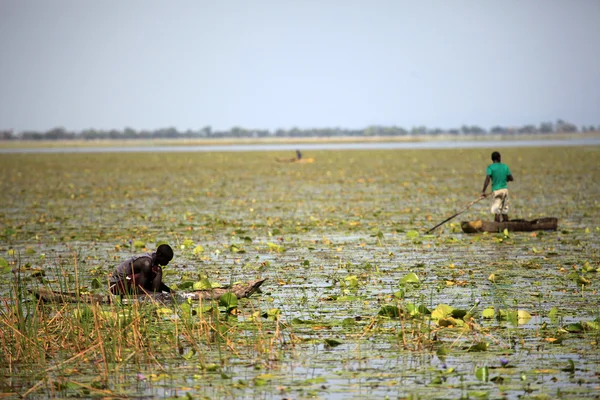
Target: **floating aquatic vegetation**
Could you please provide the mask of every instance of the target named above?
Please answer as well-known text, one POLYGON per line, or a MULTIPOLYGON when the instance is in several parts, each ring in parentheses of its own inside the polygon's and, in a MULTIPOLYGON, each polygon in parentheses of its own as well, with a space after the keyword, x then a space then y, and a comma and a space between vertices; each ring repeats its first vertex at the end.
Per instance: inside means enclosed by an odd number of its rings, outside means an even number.
MULTIPOLYGON (((598 148, 503 149, 503 155, 517 178, 511 188, 511 217, 529 219, 551 215, 559 218, 559 232, 504 232, 476 235, 463 235, 458 220, 449 222, 427 236, 424 232, 478 195, 489 150, 453 150, 316 152, 313 164, 275 163, 273 153, 212 153, 145 154, 143 161, 129 154, 6 155, 1 158, 0 261, 1 338, 0 365, 12 371, 8 391, 16 395, 100 397, 232 397, 291 398, 340 396, 436 398, 442 384, 446 397, 517 397, 527 393, 552 398, 594 388, 599 319, 597 307, 600 229, 598 148), (176 256, 163 271, 166 283, 180 291, 215 288, 262 277, 270 278, 258 294, 248 299, 223 298, 219 301, 185 301, 180 304, 42 305, 26 293, 29 288, 41 287, 95 294, 107 293, 108 275, 117 263, 139 252, 152 251, 162 242, 174 246, 176 256)), ((484 200, 460 217, 469 220, 492 218, 484 200)))

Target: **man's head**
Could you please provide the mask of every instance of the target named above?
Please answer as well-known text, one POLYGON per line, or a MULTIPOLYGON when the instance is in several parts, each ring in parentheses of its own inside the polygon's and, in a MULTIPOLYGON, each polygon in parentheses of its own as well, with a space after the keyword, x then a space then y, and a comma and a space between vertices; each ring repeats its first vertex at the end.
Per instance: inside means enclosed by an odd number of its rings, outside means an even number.
POLYGON ((173 256, 173 251, 171 247, 169 245, 165 244, 160 244, 162 245, 159 245, 156 251, 156 261, 158 265, 160 265, 164 266, 168 264, 168 262, 172 260, 173 256))
POLYGON ((501 160, 501 156, 499 152, 495 151, 494 151, 491 156, 492 161, 495 162, 500 162, 501 160))

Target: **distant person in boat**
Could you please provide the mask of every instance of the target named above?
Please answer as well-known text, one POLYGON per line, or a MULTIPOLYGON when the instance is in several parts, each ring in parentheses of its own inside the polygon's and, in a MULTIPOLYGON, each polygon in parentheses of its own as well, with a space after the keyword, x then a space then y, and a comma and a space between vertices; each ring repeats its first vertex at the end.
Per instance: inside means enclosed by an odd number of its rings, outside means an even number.
POLYGON ((173 250, 168 244, 160 244, 155 252, 133 257, 125 261, 116 267, 110 279, 110 291, 114 294, 137 294, 157 292, 166 292, 170 293, 171 289, 162 282, 162 270, 161 266, 166 266, 173 257, 173 250))
POLYGON ((484 182, 481 196, 485 198, 485 192, 491 180, 492 186, 493 203, 490 211, 495 215, 494 219, 496 222, 505 221, 509 221, 508 213, 509 207, 509 196, 507 183, 514 180, 514 179, 508 166, 501 162, 501 156, 499 152, 494 151, 491 156, 493 163, 488 166, 486 172, 486 177, 484 182))
POLYGON ((302 159, 302 152, 301 154, 300 150, 296 150, 296 159, 298 160, 302 159))

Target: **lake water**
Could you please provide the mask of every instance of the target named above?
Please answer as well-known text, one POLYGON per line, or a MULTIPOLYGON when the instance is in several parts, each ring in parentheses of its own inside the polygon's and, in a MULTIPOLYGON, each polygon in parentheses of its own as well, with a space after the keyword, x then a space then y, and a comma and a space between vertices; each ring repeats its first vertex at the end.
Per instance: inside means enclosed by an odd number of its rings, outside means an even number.
POLYGON ((176 145, 154 146, 100 147, 66 147, 44 148, 12 148, 0 149, 0 154, 19 153, 109 153, 138 152, 234 152, 257 151, 292 151, 299 149, 303 151, 314 150, 379 150, 402 149, 447 149, 470 148, 491 148, 532 147, 583 146, 600 146, 600 138, 575 138, 563 140, 469 140, 447 141, 402 142, 348 143, 311 143, 295 144, 291 143, 279 144, 244 144, 222 145, 176 145))

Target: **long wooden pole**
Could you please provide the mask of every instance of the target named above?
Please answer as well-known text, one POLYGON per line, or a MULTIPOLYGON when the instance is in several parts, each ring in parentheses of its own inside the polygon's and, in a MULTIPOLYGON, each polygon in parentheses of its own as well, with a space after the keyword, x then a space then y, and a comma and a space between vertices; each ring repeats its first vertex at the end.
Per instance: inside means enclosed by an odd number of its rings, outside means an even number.
POLYGON ((475 204, 484 198, 487 197, 488 193, 483 196, 478 198, 473 201, 461 211, 451 216, 435 226, 427 231, 426 234, 428 234, 440 226, 454 218, 466 211, 470 208, 475 204))

